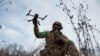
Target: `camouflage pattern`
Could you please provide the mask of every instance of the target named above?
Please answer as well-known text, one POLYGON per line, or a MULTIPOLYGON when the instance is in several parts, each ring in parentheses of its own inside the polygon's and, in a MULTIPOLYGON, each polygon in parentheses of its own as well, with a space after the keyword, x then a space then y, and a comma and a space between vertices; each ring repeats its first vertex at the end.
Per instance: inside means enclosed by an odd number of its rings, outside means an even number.
MULTIPOLYGON (((77 49, 72 41, 71 41, 65 36, 61 33, 60 36, 62 38, 60 38, 63 42, 64 44, 63 45, 59 45, 56 43, 54 42, 60 37, 56 37, 55 34, 55 32, 51 31, 49 33, 48 31, 45 37, 46 42, 45 49, 40 51, 40 56, 67 56, 65 55, 74 56, 79 56, 79 54, 77 50, 77 49)), ((34 32, 36 37, 39 38, 44 38, 40 36, 40 33, 38 27, 39 26, 35 27, 34 28, 34 32)))

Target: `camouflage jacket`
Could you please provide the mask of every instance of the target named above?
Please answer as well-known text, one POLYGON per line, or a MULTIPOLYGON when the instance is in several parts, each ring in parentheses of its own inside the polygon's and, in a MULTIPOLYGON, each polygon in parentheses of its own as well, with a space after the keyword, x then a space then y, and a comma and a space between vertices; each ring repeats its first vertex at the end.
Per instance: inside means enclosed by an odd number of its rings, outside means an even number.
MULTIPOLYGON (((62 42, 60 45, 56 43, 56 40, 60 38, 58 36, 55 36, 55 32, 53 31, 48 32, 44 31, 45 32, 39 32, 38 26, 36 27, 34 27, 34 32, 36 37, 39 38, 45 38, 46 43, 45 48, 45 49, 40 52, 40 56, 65 56, 66 54, 72 56, 79 56, 77 49, 72 41, 69 40, 65 35, 61 33, 62 34, 59 34, 61 40, 62 40, 64 44, 62 45, 61 46, 62 42)), ((59 41, 59 43, 60 43, 60 42, 59 41)))

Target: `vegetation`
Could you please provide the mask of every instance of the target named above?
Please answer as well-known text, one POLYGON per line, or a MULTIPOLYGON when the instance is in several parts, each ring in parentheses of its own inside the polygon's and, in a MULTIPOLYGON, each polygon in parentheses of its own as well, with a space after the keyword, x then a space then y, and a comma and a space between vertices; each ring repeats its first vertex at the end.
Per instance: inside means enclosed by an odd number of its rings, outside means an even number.
POLYGON ((4 45, 4 46, 0 48, 0 56, 39 56, 38 51, 43 45, 41 45, 35 49, 33 49, 30 51, 24 50, 22 45, 12 44, 8 44, 10 45, 4 45))

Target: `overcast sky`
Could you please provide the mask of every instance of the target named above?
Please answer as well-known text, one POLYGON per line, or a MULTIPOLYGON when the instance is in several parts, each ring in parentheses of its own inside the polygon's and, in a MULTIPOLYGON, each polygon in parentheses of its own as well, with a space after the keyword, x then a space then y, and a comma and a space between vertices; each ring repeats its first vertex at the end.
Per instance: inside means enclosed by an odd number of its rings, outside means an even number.
MULTIPOLYGON (((43 21, 40 20, 41 25, 39 26, 40 30, 40 31, 51 30, 52 26, 52 23, 55 21, 59 21, 61 22, 63 26, 63 30, 62 31, 65 35, 69 37, 69 39, 70 39, 75 42, 76 45, 77 43, 77 38, 74 32, 69 20, 65 13, 61 10, 62 9, 58 7, 55 5, 59 3, 59 1, 57 0, 12 0, 12 4, 6 3, 8 4, 1 7, 0 8, 0 24, 4 25, 3 26, 1 31, 0 29, 0 41, 1 43, 3 39, 4 40, 8 42, 6 43, 16 43, 24 46, 25 49, 29 49, 35 46, 37 46, 43 41, 45 40, 43 38, 42 40, 40 39, 35 38, 33 30, 33 24, 30 22, 29 24, 26 19, 32 19, 32 17, 27 17, 26 15, 31 8, 32 10, 31 14, 33 14, 38 13, 40 17, 45 17, 43 16, 48 15, 48 17, 43 21), (6 8, 8 8, 8 11, 5 11, 6 8)), ((100 16, 100 1, 98 0, 88 0, 87 3, 89 4, 88 15, 88 16, 91 20, 92 18, 91 23, 92 24, 97 26, 96 28, 100 30, 100 21, 99 23, 100 19, 99 20, 100 16)), ((100 39, 100 37, 99 39, 100 33, 95 32, 96 38, 99 43, 100 39)), ((76 0, 71 0, 77 2, 75 3, 77 7, 78 1, 76 0)))

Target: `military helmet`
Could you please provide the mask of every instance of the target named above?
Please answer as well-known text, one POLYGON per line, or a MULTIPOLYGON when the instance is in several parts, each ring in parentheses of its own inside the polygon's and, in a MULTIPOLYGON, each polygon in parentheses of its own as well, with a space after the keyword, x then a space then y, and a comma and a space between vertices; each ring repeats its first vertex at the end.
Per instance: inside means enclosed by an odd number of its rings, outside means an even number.
POLYGON ((59 21, 55 21, 53 24, 53 27, 55 25, 59 25, 60 26, 60 30, 63 28, 61 23, 59 21))

